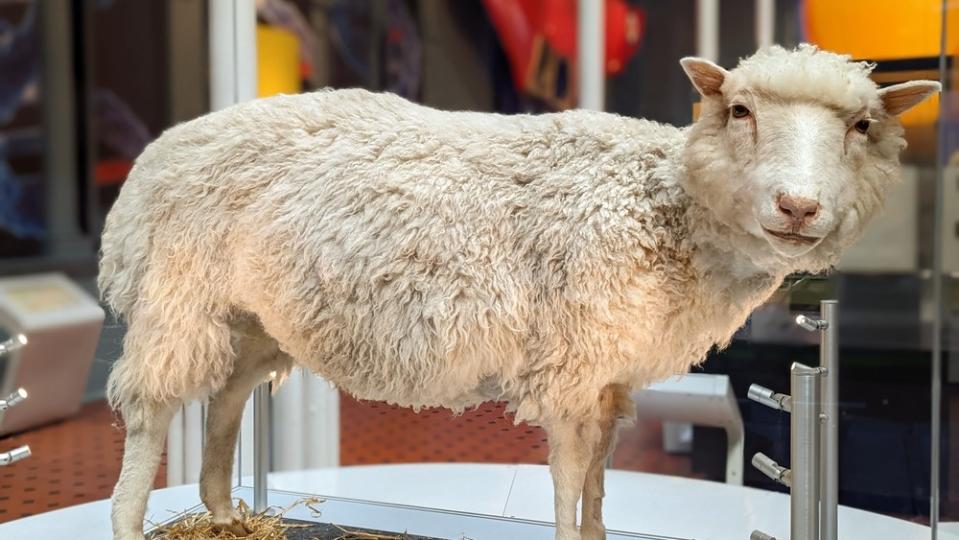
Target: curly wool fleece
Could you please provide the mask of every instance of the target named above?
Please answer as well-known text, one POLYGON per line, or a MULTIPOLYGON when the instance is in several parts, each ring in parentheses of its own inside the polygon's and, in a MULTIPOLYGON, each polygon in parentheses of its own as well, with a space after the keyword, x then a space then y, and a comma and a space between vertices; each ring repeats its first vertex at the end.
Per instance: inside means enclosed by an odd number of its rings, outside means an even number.
MULTIPOLYGON (((838 248, 802 262, 767 256, 760 265, 749 262, 735 247, 743 232, 726 226, 709 208, 711 194, 700 186, 689 192, 685 151, 690 131, 646 121, 581 110, 535 116, 437 111, 390 95, 343 89, 247 102, 169 129, 140 156, 107 220, 103 237, 100 285, 107 302, 130 322, 123 356, 110 378, 114 404, 137 399, 167 403, 205 396, 222 387, 238 354, 230 330, 253 318, 290 358, 356 396, 416 407, 443 406, 458 410, 489 400, 508 400, 522 421, 593 415, 600 389, 614 383, 636 388, 687 370, 715 346, 724 346, 753 309, 767 298, 787 273, 803 265, 820 268, 835 260, 838 248)), ((833 77, 860 77, 852 67, 833 77)))

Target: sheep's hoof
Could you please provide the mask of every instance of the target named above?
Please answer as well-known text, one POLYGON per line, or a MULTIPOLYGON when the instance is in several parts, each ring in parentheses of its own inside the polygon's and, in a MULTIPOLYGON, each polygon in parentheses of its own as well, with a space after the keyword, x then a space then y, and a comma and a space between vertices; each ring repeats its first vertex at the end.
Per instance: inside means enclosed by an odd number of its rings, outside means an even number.
POLYGON ((560 526, 556 530, 555 540, 582 540, 580 533, 576 527, 564 527, 560 526))
POLYGON ((248 536, 252 531, 242 520, 234 519, 231 522, 222 524, 215 524, 214 527, 218 534, 223 532, 227 532, 235 537, 240 538, 248 536))

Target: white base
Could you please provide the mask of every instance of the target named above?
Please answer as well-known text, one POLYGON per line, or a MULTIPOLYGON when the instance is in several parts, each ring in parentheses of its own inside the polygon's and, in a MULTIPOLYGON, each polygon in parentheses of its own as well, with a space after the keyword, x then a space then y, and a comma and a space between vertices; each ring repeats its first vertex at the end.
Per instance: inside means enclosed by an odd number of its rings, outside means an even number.
MULTIPOLYGON (((324 520, 340 521, 353 526, 401 530, 449 538, 467 537, 476 540, 516 538, 549 540, 552 536, 552 486, 547 467, 537 465, 417 464, 352 467, 275 473, 270 476, 270 505, 285 506, 299 498, 298 493, 314 493, 331 498, 320 506, 324 520), (371 501, 375 504, 357 503, 357 499, 371 501), (424 507, 440 511, 422 511, 424 507)), ((745 540, 755 528, 779 538, 788 538, 788 497, 778 493, 717 483, 674 477, 612 470, 607 472, 605 514, 609 531, 639 531, 643 534, 610 534, 610 540, 649 537, 704 540, 745 540)), ((100 540, 110 537, 109 501, 100 501, 30 517, 0 525, 0 538, 70 538, 74 540, 100 540)), ((929 527, 841 506, 839 537, 845 540, 926 540, 931 537, 929 527)), ((154 523, 169 521, 174 515, 200 504, 195 484, 157 490, 151 496, 147 518, 154 523)), ((959 540, 959 535, 939 530, 939 540, 959 540)), ((309 511, 304 509, 289 516, 310 520, 309 511)), ((250 489, 239 489, 237 495, 250 499, 250 489)))

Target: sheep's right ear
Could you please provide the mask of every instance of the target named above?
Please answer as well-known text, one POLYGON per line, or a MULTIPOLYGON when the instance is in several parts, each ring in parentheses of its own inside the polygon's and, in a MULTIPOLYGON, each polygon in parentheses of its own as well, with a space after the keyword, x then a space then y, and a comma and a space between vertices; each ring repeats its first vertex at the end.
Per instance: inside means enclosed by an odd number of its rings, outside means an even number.
POLYGON ((685 57, 680 60, 680 64, 691 81, 702 96, 713 96, 720 95, 720 89, 728 73, 725 69, 705 59, 694 57, 685 57))

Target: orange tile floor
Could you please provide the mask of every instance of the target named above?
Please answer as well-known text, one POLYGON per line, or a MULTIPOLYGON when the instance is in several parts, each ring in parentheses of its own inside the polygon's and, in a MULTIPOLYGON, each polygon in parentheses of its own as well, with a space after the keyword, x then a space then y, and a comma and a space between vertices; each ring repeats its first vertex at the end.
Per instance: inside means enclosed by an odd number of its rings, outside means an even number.
MULTIPOLYGON (((458 416, 445 409, 426 409, 417 414, 411 410, 381 403, 359 401, 341 394, 340 406, 341 444, 341 465, 351 465, 384 463, 437 462, 545 463, 548 453, 545 432, 540 428, 522 424, 514 426, 511 415, 504 415, 505 404, 489 403, 458 416)), ((693 476, 689 456, 668 454, 662 451, 662 431, 660 422, 645 422, 621 433, 614 459, 614 468, 686 476, 693 476)))
MULTIPOLYGON (((79 504, 109 497, 119 472, 123 448, 124 432, 115 426, 118 422, 109 408, 103 401, 84 405, 79 414, 73 418, 24 433, 0 439, 0 451, 5 451, 27 443, 31 447, 32 457, 0 469, 0 523, 58 508, 79 504)), ((164 459, 154 487, 165 485, 166 472, 164 459)))
MULTIPOLYGON (((341 395, 341 464, 346 465, 385 463, 443 462, 545 463, 547 456, 545 434, 541 429, 523 424, 514 426, 511 418, 503 416, 503 404, 488 404, 457 417, 446 410, 430 409, 417 414, 410 410, 372 402, 362 402, 341 395)), ((28 443, 34 453, 31 458, 0 470, 0 523, 57 508, 108 498, 118 474, 123 448, 123 430, 117 427, 117 420, 104 402, 95 402, 84 406, 76 417, 25 433, 0 439, 0 450, 4 451, 28 443)), ((692 475, 689 457, 666 454, 662 450, 661 430, 659 423, 649 422, 622 434, 614 460, 615 468, 688 476, 692 475)), ((154 483, 154 487, 164 487, 166 474, 164 461, 154 483)))

